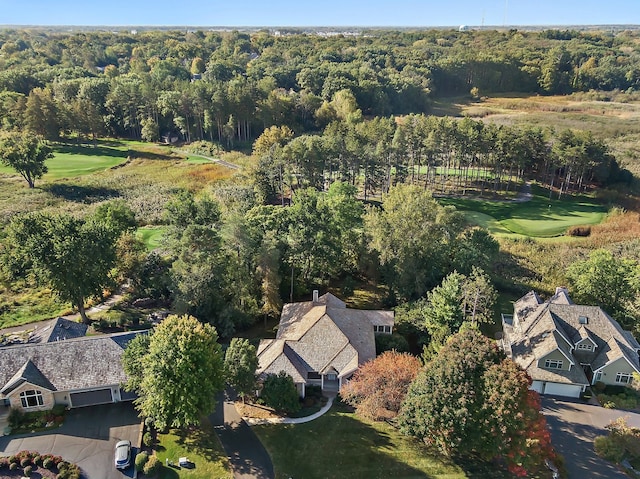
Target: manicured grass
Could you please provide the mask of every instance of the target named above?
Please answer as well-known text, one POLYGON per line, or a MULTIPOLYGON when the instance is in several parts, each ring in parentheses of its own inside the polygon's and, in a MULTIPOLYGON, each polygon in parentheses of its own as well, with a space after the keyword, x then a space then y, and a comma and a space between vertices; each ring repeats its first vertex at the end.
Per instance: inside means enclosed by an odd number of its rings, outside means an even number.
POLYGON ((152 251, 160 246, 165 230, 164 228, 154 227, 142 227, 138 228, 136 233, 139 238, 143 241, 148 251, 152 251))
POLYGON ((157 456, 162 465, 157 478, 162 479, 176 479, 180 478, 199 479, 229 479, 233 477, 225 454, 214 431, 207 423, 188 432, 178 431, 172 431, 168 434, 162 434, 158 436, 157 456), (178 461, 179 457, 187 457, 189 461, 196 466, 192 468, 178 468, 178 461), (165 466, 166 458, 173 462, 175 467, 165 466))
POLYGON ((515 234, 533 237, 552 237, 564 234, 569 227, 576 225, 590 225, 600 223, 606 215, 606 208, 593 199, 586 196, 566 196, 562 200, 553 199, 549 200, 545 190, 537 187, 532 187, 534 195, 530 201, 520 202, 483 200, 459 198, 443 198, 439 200, 442 204, 453 205, 465 212, 472 223, 485 227, 498 236, 507 236, 515 234))
POLYGON ((366 479, 381 478, 445 478, 449 479, 471 477, 504 477, 495 471, 488 471, 483 475, 468 476, 469 464, 457 465, 440 455, 431 451, 418 441, 405 437, 386 423, 371 423, 363 421, 353 414, 334 406, 330 411, 319 419, 304 424, 292 425, 269 425, 259 426, 254 429, 272 457, 277 478, 329 479, 334 478, 366 479))

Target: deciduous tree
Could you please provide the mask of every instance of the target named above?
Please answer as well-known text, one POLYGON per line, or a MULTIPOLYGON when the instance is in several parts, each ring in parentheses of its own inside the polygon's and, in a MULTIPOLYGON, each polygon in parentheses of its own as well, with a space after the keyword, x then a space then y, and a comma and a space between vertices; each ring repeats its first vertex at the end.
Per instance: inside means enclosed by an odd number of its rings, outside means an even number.
POLYGON ((429 445, 436 447, 445 454, 463 456, 476 455, 486 460, 499 458, 507 463, 514 474, 520 475, 541 466, 545 458, 551 456, 550 438, 546 430, 544 418, 539 411, 539 400, 536 393, 529 390, 530 377, 513 362, 505 358, 494 342, 485 337, 473 328, 466 328, 453 336, 432 360, 427 363, 410 387, 398 418, 399 427, 405 433, 419 438, 429 445))
MULTIPOLYGON (((203 416, 212 412, 216 404, 215 394, 222 389, 224 384, 224 370, 221 346, 217 342, 218 336, 214 327, 201 323, 192 316, 171 316, 167 318, 155 328, 150 337, 147 352, 140 357, 126 352, 123 358, 125 370, 130 376, 127 388, 135 390, 140 396, 133 402, 141 415, 150 418, 159 429, 170 427, 178 428, 198 424, 203 416)), ((140 352, 142 344, 141 340, 131 345, 140 352)))
POLYGON ((256 383, 256 378, 255 374, 258 366, 258 361, 256 353, 256 348, 247 339, 241 338, 233 338, 227 350, 226 350, 224 363, 226 380, 235 390, 242 399, 249 395, 254 391, 256 383))
POLYGON ((356 408, 356 412, 364 417, 374 420, 390 419, 397 415, 409 387, 416 376, 421 366, 420 362, 417 358, 406 353, 401 353, 394 351, 388 351, 366 363, 355 373, 353 378, 340 389, 341 398, 356 408))
POLYGON ((0 159, 3 165, 10 167, 20 174, 27 182, 30 188, 34 188, 35 184, 35 180, 40 178, 48 171, 45 161, 53 156, 50 147, 37 137, 30 134, 17 133, 5 133, 0 139, 0 159))
POLYGON ((89 322, 84 309, 85 300, 92 296, 101 296, 106 288, 113 286, 112 270, 116 264, 116 246, 117 234, 103 222, 79 219, 66 215, 50 215, 38 213, 31 213, 14 218, 9 228, 8 244, 26 271, 31 271, 40 284, 47 285, 57 292, 62 299, 70 302, 78 309, 84 323, 89 322))

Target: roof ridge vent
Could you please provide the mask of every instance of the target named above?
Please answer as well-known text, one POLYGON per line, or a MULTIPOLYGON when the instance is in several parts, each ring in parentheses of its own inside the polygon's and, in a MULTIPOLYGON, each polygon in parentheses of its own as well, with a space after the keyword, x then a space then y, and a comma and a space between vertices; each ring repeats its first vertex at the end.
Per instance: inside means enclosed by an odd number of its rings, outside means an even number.
POLYGON ((579 320, 579 324, 584 325, 588 324, 588 317, 583 315, 580 315, 578 319, 579 320))

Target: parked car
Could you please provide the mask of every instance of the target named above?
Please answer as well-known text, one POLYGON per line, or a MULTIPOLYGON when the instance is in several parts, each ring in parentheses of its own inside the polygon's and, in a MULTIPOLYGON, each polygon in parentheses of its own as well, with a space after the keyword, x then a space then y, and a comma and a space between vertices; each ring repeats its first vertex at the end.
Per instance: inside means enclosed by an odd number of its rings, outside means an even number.
POLYGON ((131 442, 127 440, 123 440, 118 442, 115 447, 115 467, 118 469, 125 469, 130 466, 131 458, 131 442))

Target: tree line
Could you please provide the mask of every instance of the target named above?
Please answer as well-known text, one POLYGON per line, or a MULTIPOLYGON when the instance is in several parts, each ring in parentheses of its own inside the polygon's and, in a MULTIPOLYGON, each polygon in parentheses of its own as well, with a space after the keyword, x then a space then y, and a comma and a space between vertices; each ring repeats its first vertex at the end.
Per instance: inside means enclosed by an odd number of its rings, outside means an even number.
POLYGON ((286 125, 299 134, 323 128, 328 106, 340 91, 348 91, 365 117, 428 113, 432 99, 445 96, 508 92, 555 94, 592 90, 637 90, 640 62, 632 52, 638 35, 635 31, 612 33, 578 32, 469 31, 437 30, 389 32, 371 31, 358 36, 293 34, 277 36, 269 33, 147 31, 134 34, 127 32, 55 32, 7 29, 0 32, 0 115, 3 129, 27 128, 50 139, 73 133, 85 136, 103 135, 153 140, 176 132, 185 141, 206 139, 228 144, 255 139, 266 127, 286 125))
POLYGON ((501 126, 467 118, 436 117, 422 114, 364 120, 348 92, 339 92, 344 94, 334 108, 335 116, 321 134, 294 135, 288 127, 270 127, 255 141, 253 153, 261 159, 256 172, 256 183, 264 202, 275 202, 296 188, 311 187, 321 190, 336 180, 359 186, 365 200, 388 192, 391 186, 400 183, 417 185, 441 195, 489 194, 513 191, 525 180, 534 179, 559 195, 580 192, 594 185, 605 186, 613 183, 630 181, 631 174, 620 167, 606 143, 594 137, 591 132, 569 130, 557 131, 535 127, 501 126))

